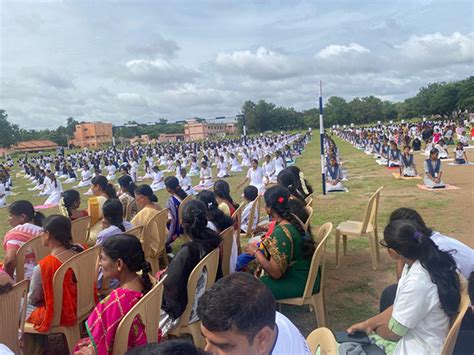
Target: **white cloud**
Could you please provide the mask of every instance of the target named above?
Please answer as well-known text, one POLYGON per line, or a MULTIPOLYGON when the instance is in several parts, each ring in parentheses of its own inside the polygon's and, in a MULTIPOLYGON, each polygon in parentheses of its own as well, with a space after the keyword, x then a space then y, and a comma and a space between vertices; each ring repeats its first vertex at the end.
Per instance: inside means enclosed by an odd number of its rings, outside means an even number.
POLYGON ((474 33, 463 34, 455 32, 451 35, 444 35, 440 33, 436 33, 421 35, 414 35, 405 41, 395 47, 399 56, 398 62, 403 65, 404 64, 417 67, 426 68, 432 68, 462 64, 472 65, 474 62, 474 33))
POLYGON ((151 60, 141 59, 135 59, 127 62, 125 66, 127 71, 126 75, 129 79, 152 85, 163 85, 175 83, 188 83, 193 81, 200 74, 197 70, 184 67, 184 66, 173 64, 166 60, 162 59, 151 60))
POLYGON ((127 50, 134 55, 143 56, 149 58, 161 57, 164 58, 172 58, 176 56, 180 48, 176 41, 163 38, 161 35, 157 35, 149 41, 142 43, 138 43, 128 46, 127 50))
POLYGON ((220 71, 224 73, 234 74, 253 77, 265 80, 275 80, 295 76, 301 73, 303 68, 297 66, 293 59, 282 53, 268 49, 264 47, 259 47, 254 53, 249 50, 239 51, 235 51, 231 53, 219 53, 216 59, 216 63, 220 71))
POLYGON ((138 106, 144 106, 148 105, 147 100, 140 95, 136 93, 118 93, 116 98, 126 104, 138 106))
POLYGON ((330 59, 341 56, 359 54, 367 54, 371 52, 369 49, 357 43, 350 43, 348 46, 344 45, 337 45, 333 44, 326 47, 322 49, 317 53, 316 57, 323 59, 330 59))

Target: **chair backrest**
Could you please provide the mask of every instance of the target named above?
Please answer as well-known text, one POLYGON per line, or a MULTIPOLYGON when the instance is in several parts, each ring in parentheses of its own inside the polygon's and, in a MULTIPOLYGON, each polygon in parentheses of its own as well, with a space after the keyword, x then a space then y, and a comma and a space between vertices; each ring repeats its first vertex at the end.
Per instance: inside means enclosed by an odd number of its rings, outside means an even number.
POLYGON ((232 250, 232 246, 234 242, 234 228, 235 227, 231 226, 226 229, 220 233, 222 240, 222 258, 221 265, 223 276, 224 278, 230 274, 230 261, 232 250))
MULTIPOLYGON (((77 307, 76 314, 78 322, 86 318, 95 307, 95 296, 94 298, 95 288, 94 286, 97 279, 96 268, 97 261, 100 251, 100 246, 94 246, 72 257, 63 263, 54 274, 53 281, 54 303, 53 310, 62 310, 63 294, 63 285, 66 274, 69 269, 73 270, 77 284, 77 307)), ((55 311, 51 327, 56 327, 60 325, 61 312, 55 311)))
POLYGON ((313 198, 313 194, 315 193, 311 193, 311 194, 307 196, 305 200, 306 204, 306 206, 311 206, 312 208, 313 198))
MULTIPOLYGON (((254 201, 249 213, 249 217, 246 236, 248 238, 252 235, 255 216, 257 214, 259 214, 260 202, 261 197, 259 194, 254 201)), ((257 223, 258 225, 258 220, 257 223)))
POLYGON ((453 319, 450 329, 446 338, 444 342, 443 348, 440 355, 449 355, 453 354, 454 349, 461 324, 465 314, 470 304, 469 296, 467 290, 467 284, 466 280, 461 277, 461 298, 460 303, 457 314, 453 319))
POLYGON ((370 197, 367 205, 365 211, 364 219, 361 231, 361 233, 366 233, 369 225, 372 225, 375 229, 376 227, 376 222, 378 206, 378 201, 380 192, 383 188, 383 186, 382 186, 370 197))
POLYGON ((127 205, 125 209, 125 213, 124 218, 126 221, 131 221, 132 217, 132 212, 133 208, 137 209, 136 200, 134 199, 132 200, 130 200, 130 201, 127 205))
POLYGON ((314 212, 313 208, 309 205, 308 204, 305 208, 308 213, 308 217, 307 221, 304 224, 304 228, 306 232, 309 230, 310 225, 312 217, 314 212))
POLYGON ((236 222, 237 222, 236 228, 238 233, 240 234, 241 229, 242 215, 243 210, 245 206, 245 204, 246 203, 242 202, 232 215, 233 220, 236 222))
POLYGON ((143 234, 144 227, 143 225, 139 225, 134 227, 133 227, 128 230, 125 231, 126 234, 132 235, 136 237, 137 239, 141 240, 142 232, 143 234))
POLYGON ((86 217, 79 218, 71 222, 71 231, 72 235, 73 243, 86 244, 87 242, 87 236, 90 224, 91 218, 90 216, 84 216, 86 217))
POLYGON ((306 340, 309 346, 310 350, 313 355, 317 354, 317 351, 319 347, 319 354, 324 355, 337 355, 337 345, 336 340, 333 334, 330 329, 324 327, 320 327, 312 331, 309 335, 306 340))
POLYGON ((184 199, 182 200, 178 208, 178 220, 180 225, 182 225, 182 219, 184 208, 187 203, 193 199, 193 195, 189 195, 184 199))
POLYGON ((207 271, 207 278, 205 288, 204 290, 208 290, 215 282, 218 267, 219 259, 219 248, 216 248, 200 261, 195 267, 191 273, 188 280, 187 287, 188 302, 186 308, 181 316, 180 321, 180 327, 188 326, 191 314, 195 301, 197 284, 200 277, 205 268, 207 271))
POLYGON ((127 353, 128 345, 129 335, 133 321, 138 316, 145 327, 146 334, 148 343, 157 342, 158 340, 158 334, 163 291, 164 287, 163 282, 166 276, 157 283, 156 283, 153 288, 136 303, 126 314, 122 319, 119 324, 115 335, 113 349, 113 354, 119 355, 127 353))
POLYGON ((27 242, 22 245, 17 251, 16 256, 16 278, 17 282, 23 280, 25 277, 25 256, 31 249, 34 253, 36 262, 37 262, 45 257, 50 254, 50 248, 43 246, 40 235, 37 237, 33 238, 27 242))
POLYGON ((320 289, 319 293, 323 291, 324 283, 324 278, 326 243, 329 236, 333 228, 332 222, 327 222, 319 228, 317 235, 313 238, 315 243, 319 243, 312 257, 310 268, 305 288, 303 295, 303 299, 311 297, 319 269, 321 269, 320 285, 320 289))
POLYGON ((166 235, 166 225, 168 218, 168 209, 162 209, 155 214, 148 222, 145 226, 143 231, 142 236, 143 249, 145 253, 145 258, 152 256, 153 251, 150 246, 152 239, 155 238, 159 241, 158 245, 157 250, 165 249, 166 235), (155 229, 152 226, 156 224, 158 232, 158 236, 154 234, 155 229))
POLYGON ((19 337, 19 329, 22 339, 26 314, 27 297, 29 286, 29 280, 24 280, 15 284, 10 292, 0 295, 0 343, 4 344, 7 346, 16 354, 20 353, 19 345, 18 341, 19 337))

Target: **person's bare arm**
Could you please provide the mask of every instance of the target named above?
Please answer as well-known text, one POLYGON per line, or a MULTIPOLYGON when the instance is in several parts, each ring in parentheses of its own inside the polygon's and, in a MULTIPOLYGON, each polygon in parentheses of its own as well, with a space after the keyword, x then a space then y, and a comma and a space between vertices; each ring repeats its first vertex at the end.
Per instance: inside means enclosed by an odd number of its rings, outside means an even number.
POLYGON ((6 253, 5 253, 3 269, 13 278, 14 273, 16 266, 16 249, 7 249, 6 253))
POLYGON ((393 309, 393 305, 384 311, 371 318, 370 318, 363 322, 355 324, 348 328, 347 331, 348 333, 352 333, 356 331, 363 331, 367 333, 365 334, 370 334, 375 331, 379 335, 383 338, 389 340, 393 341, 397 341, 402 338, 389 329, 388 325, 392 315, 393 309))

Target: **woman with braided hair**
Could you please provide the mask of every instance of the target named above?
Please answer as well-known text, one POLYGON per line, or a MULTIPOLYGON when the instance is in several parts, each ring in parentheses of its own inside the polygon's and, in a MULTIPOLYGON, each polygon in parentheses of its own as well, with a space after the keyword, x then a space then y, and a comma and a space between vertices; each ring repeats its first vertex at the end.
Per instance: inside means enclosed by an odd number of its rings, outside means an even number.
POLYGON ((67 217, 72 221, 84 217, 88 216, 87 210, 79 210, 81 203, 81 198, 80 193, 76 190, 71 189, 63 192, 62 197, 59 203, 59 210, 61 214, 67 217))
MULTIPOLYGON (((253 244, 247 244, 246 253, 254 256, 265 273, 261 279, 270 289, 276 299, 292 298, 302 296, 307 280, 312 256, 315 250, 315 246, 311 236, 306 234, 302 225, 296 216, 290 211, 290 193, 286 188, 277 185, 266 191, 264 195, 266 210, 276 223, 271 235, 263 239, 260 248, 253 244)), ((319 273, 314 287, 314 294, 319 291, 320 278, 319 273)))
MULTIPOLYGON (((169 265, 166 274, 168 275, 164 282, 164 288, 162 308, 162 314, 160 322, 160 328, 164 334, 177 325, 180 317, 184 311, 188 302, 187 285, 188 279, 193 269, 204 257, 217 248, 218 248, 222 240, 217 233, 207 227, 207 210, 205 204, 198 200, 192 200, 184 206, 182 221, 184 233, 190 237, 191 241, 183 245, 169 265)), ((204 290, 200 288, 205 287, 204 276, 200 277, 195 295, 201 295, 204 290)), ((221 278, 222 274, 219 263, 217 278, 221 278)), ((195 314, 194 310, 191 315, 195 314)))
MULTIPOLYGON (((125 234, 117 234, 104 241, 100 257, 100 265, 106 278, 119 279, 119 286, 112 291, 108 296, 97 305, 86 321, 86 327, 89 337, 80 341, 75 350, 83 354, 112 354, 115 335, 120 321, 127 313, 153 286, 150 276, 151 269, 150 264, 146 261, 140 241, 133 236, 125 234)), ((133 320, 128 339, 128 349, 146 344, 147 340, 143 324, 138 317, 133 320)))

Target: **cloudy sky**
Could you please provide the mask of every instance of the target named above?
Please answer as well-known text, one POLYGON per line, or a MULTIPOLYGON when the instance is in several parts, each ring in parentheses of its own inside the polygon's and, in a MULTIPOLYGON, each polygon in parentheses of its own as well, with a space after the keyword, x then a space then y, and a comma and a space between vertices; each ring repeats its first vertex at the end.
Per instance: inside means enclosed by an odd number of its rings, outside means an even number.
POLYGON ((264 99, 280 105, 304 109, 315 107, 317 100, 317 81, 324 80, 324 96, 338 95, 350 99, 356 96, 375 95, 383 99, 400 100, 412 95, 429 82, 458 80, 473 74, 474 64, 474 7, 472 1, 401 0, 251 1, 192 1, 99 1, 42 1, 0 0, 0 108, 7 110, 10 120, 25 128, 55 128, 70 116, 80 120, 104 120, 119 124, 131 120, 146 122, 164 118, 170 121, 197 116, 202 117, 229 116, 238 113, 244 101, 264 99))

